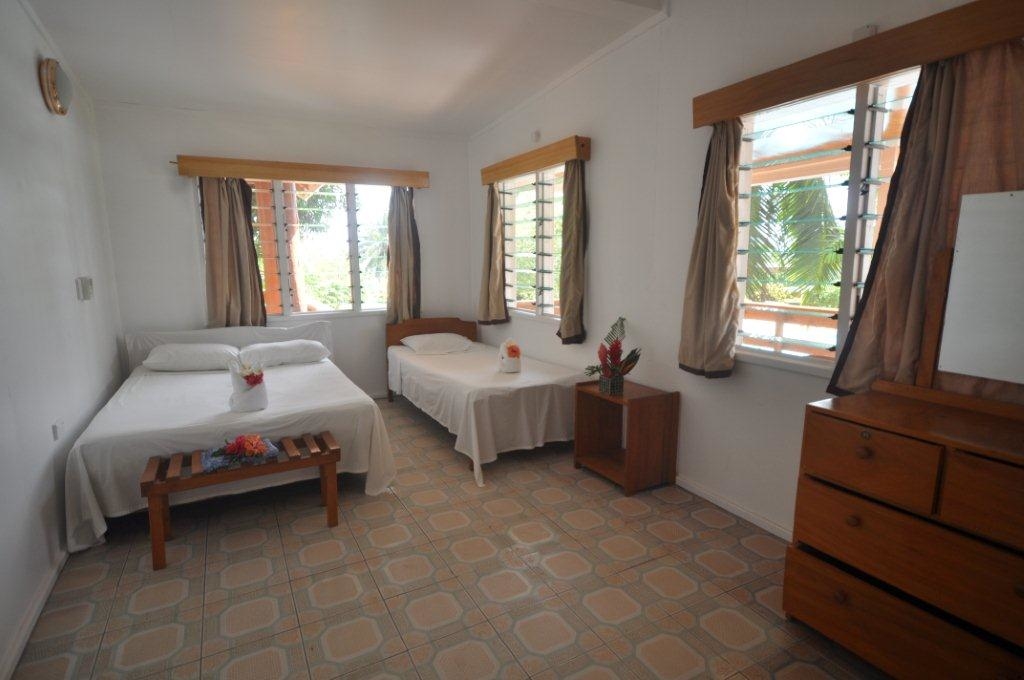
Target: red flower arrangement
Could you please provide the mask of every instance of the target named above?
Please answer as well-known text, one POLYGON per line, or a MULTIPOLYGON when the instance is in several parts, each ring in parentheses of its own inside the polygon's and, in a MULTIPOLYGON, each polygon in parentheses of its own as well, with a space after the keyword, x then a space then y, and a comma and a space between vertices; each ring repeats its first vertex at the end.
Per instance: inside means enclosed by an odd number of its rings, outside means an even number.
POLYGON ((225 454, 234 456, 253 457, 266 454, 268 450, 266 444, 261 436, 257 434, 245 434, 237 436, 233 441, 227 443, 224 449, 225 454))
POLYGON ((585 369, 587 375, 598 375, 607 379, 625 376, 636 366, 640 357, 640 348, 633 348, 624 359, 622 342, 625 336, 625 321, 624 317, 619 317, 598 349, 599 364, 590 366, 585 369))

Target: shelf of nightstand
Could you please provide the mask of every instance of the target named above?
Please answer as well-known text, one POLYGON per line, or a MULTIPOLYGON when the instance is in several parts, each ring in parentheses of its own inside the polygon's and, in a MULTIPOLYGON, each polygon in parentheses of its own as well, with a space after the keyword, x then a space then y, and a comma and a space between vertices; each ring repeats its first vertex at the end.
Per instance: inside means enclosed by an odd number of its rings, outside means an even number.
POLYGON ((674 482, 675 478, 679 409, 679 393, 664 391, 630 382, 625 383, 622 395, 608 395, 600 392, 596 381, 577 383, 575 393, 575 466, 589 469, 623 487, 626 495, 651 487, 674 482))

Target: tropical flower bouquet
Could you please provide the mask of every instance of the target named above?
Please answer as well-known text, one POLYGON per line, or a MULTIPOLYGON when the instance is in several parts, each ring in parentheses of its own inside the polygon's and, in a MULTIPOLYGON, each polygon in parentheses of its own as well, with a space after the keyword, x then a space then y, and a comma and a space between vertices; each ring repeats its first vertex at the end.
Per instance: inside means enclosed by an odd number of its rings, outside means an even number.
POLYGON ((639 348, 634 348, 623 358, 623 348, 622 344, 625 337, 625 321, 624 317, 619 317, 613 325, 598 349, 599 364, 586 367, 585 371, 588 376, 599 375, 599 389, 602 393, 614 395, 622 395, 624 388, 624 377, 637 365, 641 353, 639 348))
POLYGON ((232 411, 241 412, 248 412, 266 409, 268 405, 267 393, 262 366, 252 365, 234 361, 230 367, 233 390, 229 400, 229 404, 232 411))
POLYGON ((518 373, 521 369, 520 356, 521 358, 521 350, 518 344, 513 340, 510 339, 503 342, 499 351, 499 368, 501 372, 510 373, 518 373))
POLYGON ((253 465, 266 463, 268 459, 276 457, 279 450, 271 441, 258 434, 243 434, 230 441, 226 441, 224 446, 203 451, 201 455, 201 461, 204 472, 244 465, 253 465))

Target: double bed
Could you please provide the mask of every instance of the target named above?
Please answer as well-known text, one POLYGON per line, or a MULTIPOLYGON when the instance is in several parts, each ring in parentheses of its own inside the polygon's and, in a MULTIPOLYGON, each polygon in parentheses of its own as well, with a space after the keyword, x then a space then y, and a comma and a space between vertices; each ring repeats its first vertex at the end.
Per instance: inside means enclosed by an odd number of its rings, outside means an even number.
POLYGON ((482 464, 493 462, 499 453, 539 447, 551 442, 573 440, 573 387, 585 377, 580 371, 526 357, 522 357, 520 373, 502 373, 498 371, 498 348, 477 342, 477 324, 453 318, 417 319, 386 327, 389 397, 400 394, 456 436, 455 450, 471 459, 477 485, 483 485, 482 464), (446 354, 418 354, 401 343, 405 337, 430 333, 457 333, 473 342, 468 351, 446 354))
MULTIPOLYGON (((366 473, 365 493, 376 496, 389 486, 395 473, 393 456, 382 416, 375 402, 327 359, 314 363, 275 366, 264 369, 269 405, 265 410, 247 413, 231 412, 227 406, 232 384, 228 371, 155 372, 141 365, 152 348, 165 343, 222 343, 242 347, 250 344, 296 339, 316 340, 331 349, 330 327, 325 321, 294 328, 267 328, 245 327, 126 336, 129 377, 76 441, 68 457, 65 480, 68 549, 75 552, 102 542, 107 526, 104 518, 125 515, 147 506, 139 491, 139 477, 149 456, 210 448, 243 433, 259 433, 272 440, 309 432, 331 431, 342 450, 339 472, 366 473)), ((231 494, 317 477, 317 469, 306 469, 190 491, 174 496, 177 504, 220 495, 231 494)))

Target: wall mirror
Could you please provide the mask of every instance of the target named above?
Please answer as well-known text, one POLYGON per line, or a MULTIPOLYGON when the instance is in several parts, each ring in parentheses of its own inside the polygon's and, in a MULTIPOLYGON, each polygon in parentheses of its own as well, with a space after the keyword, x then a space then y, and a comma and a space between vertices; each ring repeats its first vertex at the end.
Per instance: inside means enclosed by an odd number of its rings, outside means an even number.
POLYGON ((939 371, 1024 384, 1024 191, 965 195, 962 200, 949 284, 938 367, 939 371))

